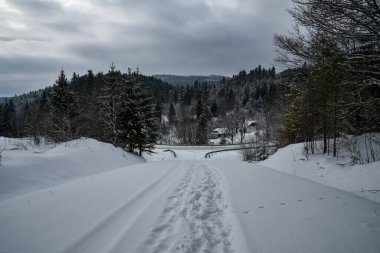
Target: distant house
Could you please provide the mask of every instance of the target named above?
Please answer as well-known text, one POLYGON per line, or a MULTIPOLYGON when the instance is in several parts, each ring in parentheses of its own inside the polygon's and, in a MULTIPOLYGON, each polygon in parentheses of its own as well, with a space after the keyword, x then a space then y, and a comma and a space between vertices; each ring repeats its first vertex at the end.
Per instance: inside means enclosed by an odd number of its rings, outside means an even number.
POLYGON ((212 139, 216 139, 221 137, 225 137, 229 136, 228 129, 226 128, 218 128, 214 129, 211 133, 210 138, 212 139))
POLYGON ((251 120, 247 122, 246 132, 249 133, 253 132, 257 130, 257 121, 251 120))

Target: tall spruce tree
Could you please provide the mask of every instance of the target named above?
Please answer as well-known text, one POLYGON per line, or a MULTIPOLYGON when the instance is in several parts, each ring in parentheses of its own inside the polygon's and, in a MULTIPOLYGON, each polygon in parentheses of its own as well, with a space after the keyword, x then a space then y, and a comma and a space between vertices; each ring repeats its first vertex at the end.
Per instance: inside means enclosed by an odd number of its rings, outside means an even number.
POLYGON ((199 118, 196 130, 196 136, 195 143, 198 144, 207 144, 208 139, 207 122, 207 117, 205 113, 202 113, 199 118))
POLYGON ((173 104, 171 103, 169 107, 168 118, 170 124, 174 124, 176 120, 176 112, 173 104))
POLYGON ((99 104, 98 116, 99 120, 103 126, 104 129, 103 134, 103 139, 112 143, 117 146, 119 145, 118 141, 120 118, 120 114, 123 110, 122 106, 121 93, 121 77, 115 69, 115 65, 112 63, 109 71, 104 77, 104 87, 102 88, 98 97, 98 106, 99 104))
POLYGON ((211 106, 211 111, 212 117, 217 117, 218 115, 218 109, 217 104, 215 100, 213 100, 213 102, 211 106))
POLYGON ((158 102, 157 101, 154 109, 155 113, 155 117, 156 117, 159 123, 160 124, 161 124, 162 118, 162 108, 160 103, 158 102))
POLYGON ((118 130, 118 138, 121 142, 122 146, 128 147, 129 152, 133 152, 137 146, 138 139, 141 137, 141 132, 143 125, 143 115, 142 111, 140 107, 140 99, 142 98, 141 89, 138 88, 136 77, 129 71, 127 78, 123 81, 122 85, 120 101, 121 107, 122 108, 118 116, 120 119, 120 127, 118 130))
POLYGON ((137 144, 139 155, 143 152, 150 152, 153 147, 153 145, 157 139, 158 135, 158 120, 156 116, 156 113, 154 109, 154 105, 152 101, 152 97, 148 93, 146 90, 142 89, 140 84, 138 84, 141 90, 140 94, 140 98, 138 99, 139 105, 139 109, 141 112, 143 119, 142 125, 140 129, 140 134, 137 139, 137 144))
POLYGON ((140 156, 145 151, 150 151, 157 137, 157 121, 152 100, 138 82, 139 72, 132 73, 130 69, 126 79, 123 83, 121 93, 121 100, 122 110, 119 115, 120 119, 119 139, 124 146, 128 147, 129 151, 134 151, 137 149, 140 156))
POLYGON ((80 130, 81 135, 93 138, 102 138, 101 133, 102 131, 100 127, 98 115, 99 111, 99 106, 98 102, 99 90, 95 88, 96 80, 92 70, 88 70, 87 74, 85 77, 84 88, 79 91, 78 98, 79 124, 80 130))
POLYGON ((198 120, 203 112, 202 100, 201 102, 200 98, 197 102, 196 107, 196 114, 198 120))
POLYGON ((69 88, 69 84, 66 77, 63 69, 62 69, 59 76, 54 85, 52 90, 51 97, 50 123, 51 125, 51 137, 56 141, 65 141, 73 139, 75 137, 76 131, 74 120, 76 113, 75 99, 74 94, 69 88))

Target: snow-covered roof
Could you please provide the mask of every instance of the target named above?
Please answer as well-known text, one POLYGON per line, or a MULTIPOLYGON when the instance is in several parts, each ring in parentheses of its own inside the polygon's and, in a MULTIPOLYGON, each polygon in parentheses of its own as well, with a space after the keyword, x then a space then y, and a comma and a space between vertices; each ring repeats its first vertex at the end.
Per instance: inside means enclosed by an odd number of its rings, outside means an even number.
POLYGON ((248 120, 247 122, 247 126, 249 126, 253 125, 253 126, 257 124, 257 121, 253 120, 248 120))
POLYGON ((217 128, 213 130, 213 133, 223 134, 227 132, 229 130, 226 128, 217 128))
POLYGON ((162 123, 168 123, 169 122, 168 117, 167 115, 162 115, 162 123))

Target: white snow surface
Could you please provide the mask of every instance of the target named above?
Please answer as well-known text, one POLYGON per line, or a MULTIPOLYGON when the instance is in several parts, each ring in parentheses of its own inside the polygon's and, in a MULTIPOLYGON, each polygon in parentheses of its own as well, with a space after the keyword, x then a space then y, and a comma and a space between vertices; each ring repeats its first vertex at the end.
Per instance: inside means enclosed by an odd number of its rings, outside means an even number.
MULTIPOLYGON (((134 253, 187 252, 221 252, 225 253, 274 252, 295 253, 300 252, 380 252, 380 204, 344 191, 258 165, 239 161, 238 153, 217 153, 212 160, 204 158, 205 149, 178 148, 176 159, 172 153, 156 149, 157 153, 146 157, 148 163, 132 158, 118 168, 118 157, 122 152, 110 145, 83 138, 74 145, 64 144, 41 153, 41 165, 55 168, 55 158, 45 160, 44 153, 47 157, 59 154, 59 160, 77 155, 83 159, 81 164, 68 164, 67 168, 76 165, 86 172, 85 176, 73 177, 65 181, 52 179, 51 186, 42 183, 38 190, 34 187, 17 194, 13 192, 11 197, 0 200, 0 252, 92 252, 130 252, 134 253), (99 146, 102 151, 93 156, 76 154, 83 152, 79 145, 92 150, 99 146), (90 171, 93 166, 102 167, 102 159, 106 159, 107 169, 90 171)), ((2 168, 17 157, 24 161, 24 169, 19 168, 20 174, 29 168, 25 157, 33 154, 9 150, 5 154, 2 168)), ((7 173, 1 180, 7 181, 7 173)))
POLYGON ((260 163, 260 165, 269 167, 278 171, 283 172, 326 185, 337 188, 380 203, 380 161, 367 164, 357 165, 351 166, 346 156, 336 158, 323 154, 309 154, 308 160, 303 153, 304 143, 298 144, 293 144, 279 150, 273 155, 266 160, 260 163))
POLYGON ((6 143, 6 149, 3 153, 0 169, 0 200, 24 193, 61 184, 71 180, 85 177, 94 174, 110 170, 124 166, 145 162, 140 157, 130 154, 110 144, 100 142, 93 139, 84 138, 60 144, 56 146, 51 145, 39 147, 33 146, 31 142, 27 139, 20 139, 0 138, 0 147, 6 143))

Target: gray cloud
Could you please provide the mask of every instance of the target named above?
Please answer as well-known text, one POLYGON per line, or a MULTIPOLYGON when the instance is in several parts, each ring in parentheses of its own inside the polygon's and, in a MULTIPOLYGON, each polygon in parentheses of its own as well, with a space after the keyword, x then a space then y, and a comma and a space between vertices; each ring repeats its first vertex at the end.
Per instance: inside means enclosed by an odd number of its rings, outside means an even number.
POLYGON ((39 0, 0 0, 6 8, 0 9, 0 17, 8 21, 0 25, 4 32, 0 37, 0 96, 10 95, 40 88, 53 83, 61 67, 65 69, 68 76, 73 72, 85 73, 89 68, 95 71, 106 71, 112 60, 123 71, 130 67, 138 67, 146 74, 166 73, 177 74, 217 74, 232 75, 242 69, 250 69, 260 64, 268 67, 273 64, 274 50, 272 39, 274 33, 285 33, 290 27, 290 19, 286 11, 290 4, 288 0, 195 0, 191 1, 179 0, 144 0, 140 1, 130 0, 78 0, 74 1, 64 0, 45 1, 39 0))
POLYGON ((43 15, 56 15, 63 11, 62 6, 56 2, 52 1, 36 0, 12 0, 8 2, 19 10, 23 12, 27 15, 36 15, 38 16, 42 14, 43 15))
POLYGON ((58 21, 46 22, 45 25, 49 28, 54 31, 59 31, 64 37, 65 35, 65 33, 86 33, 85 27, 82 24, 75 21, 70 20, 66 20, 64 21, 58 21))
POLYGON ((52 59, 44 57, 30 57, 14 56, 12 57, 4 57, 0 58, 0 75, 2 76, 13 73, 22 75, 25 74, 34 74, 38 75, 42 71, 50 72, 57 69, 55 68, 60 65, 60 61, 57 59, 52 59))

